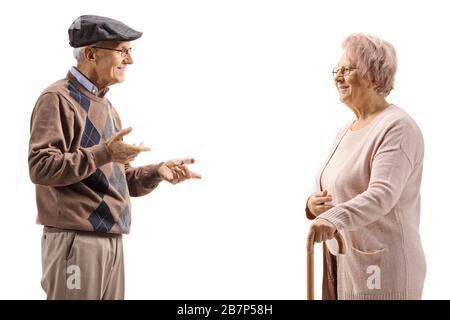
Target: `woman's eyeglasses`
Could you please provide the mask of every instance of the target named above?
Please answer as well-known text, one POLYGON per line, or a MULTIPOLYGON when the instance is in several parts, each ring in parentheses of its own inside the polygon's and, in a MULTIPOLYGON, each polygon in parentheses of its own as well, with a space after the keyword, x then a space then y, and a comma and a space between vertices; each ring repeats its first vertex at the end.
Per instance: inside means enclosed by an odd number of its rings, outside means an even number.
POLYGON ((350 74, 352 70, 358 69, 359 68, 348 66, 343 66, 341 67, 337 67, 333 68, 332 73, 333 77, 334 77, 338 74, 343 74, 341 75, 346 76, 350 74))

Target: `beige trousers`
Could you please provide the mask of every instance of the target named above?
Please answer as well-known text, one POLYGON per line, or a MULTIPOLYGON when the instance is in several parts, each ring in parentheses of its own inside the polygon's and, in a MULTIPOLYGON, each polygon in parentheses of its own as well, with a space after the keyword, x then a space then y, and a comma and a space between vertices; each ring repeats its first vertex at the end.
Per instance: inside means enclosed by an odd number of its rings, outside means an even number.
POLYGON ((87 232, 44 232, 42 238, 42 278, 41 285, 47 295, 47 299, 124 299, 124 262, 122 240, 122 236, 108 236, 87 232))

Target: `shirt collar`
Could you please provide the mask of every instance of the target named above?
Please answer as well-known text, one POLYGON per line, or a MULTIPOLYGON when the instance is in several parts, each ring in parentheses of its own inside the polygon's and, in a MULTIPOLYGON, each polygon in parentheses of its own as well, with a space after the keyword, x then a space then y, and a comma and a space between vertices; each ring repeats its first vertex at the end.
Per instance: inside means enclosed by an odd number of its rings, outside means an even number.
MULTIPOLYGON (((99 91, 97 87, 86 77, 75 67, 70 68, 70 72, 81 85, 92 94, 96 96, 98 95, 99 91)), ((104 94, 108 91, 108 88, 106 88, 104 94)))

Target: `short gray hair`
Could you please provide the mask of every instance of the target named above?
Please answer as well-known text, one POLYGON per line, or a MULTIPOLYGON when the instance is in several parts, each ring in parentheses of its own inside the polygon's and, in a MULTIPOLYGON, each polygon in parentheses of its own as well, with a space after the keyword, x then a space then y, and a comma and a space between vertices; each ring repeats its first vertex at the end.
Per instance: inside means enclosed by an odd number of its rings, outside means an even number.
POLYGON ((377 93, 385 97, 390 93, 394 86, 394 80, 397 68, 397 63, 396 52, 392 44, 386 41, 371 35, 360 33, 355 33, 348 36, 343 42, 342 47, 360 70, 359 72, 362 77, 370 82, 375 84, 377 93))
POLYGON ((75 48, 73 50, 73 56, 77 61, 78 62, 82 62, 84 59, 84 49, 87 47, 85 46, 81 47, 75 48))

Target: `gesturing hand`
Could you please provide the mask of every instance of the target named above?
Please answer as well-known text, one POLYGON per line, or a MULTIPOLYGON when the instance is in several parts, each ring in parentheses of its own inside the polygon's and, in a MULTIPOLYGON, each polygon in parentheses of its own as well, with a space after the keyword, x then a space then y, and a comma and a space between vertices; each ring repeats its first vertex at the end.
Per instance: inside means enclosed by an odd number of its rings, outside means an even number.
POLYGON ((142 143, 138 146, 126 144, 122 140, 123 137, 128 134, 132 131, 131 127, 120 131, 115 134, 106 142, 107 148, 111 156, 113 162, 117 162, 123 164, 128 163, 134 160, 135 158, 140 152, 148 151, 152 150, 150 148, 146 147, 142 143))
POLYGON ((192 158, 186 158, 184 159, 180 159, 170 160, 163 163, 158 170, 158 173, 162 179, 167 181, 173 184, 179 183, 187 179, 201 179, 201 175, 191 171, 187 168, 186 164, 193 164, 196 160, 192 158))
POLYGON ((332 208, 334 206, 331 204, 332 200, 332 196, 328 195, 328 191, 324 190, 323 192, 318 192, 310 197, 307 202, 307 206, 313 215, 318 216, 324 212, 332 208))

